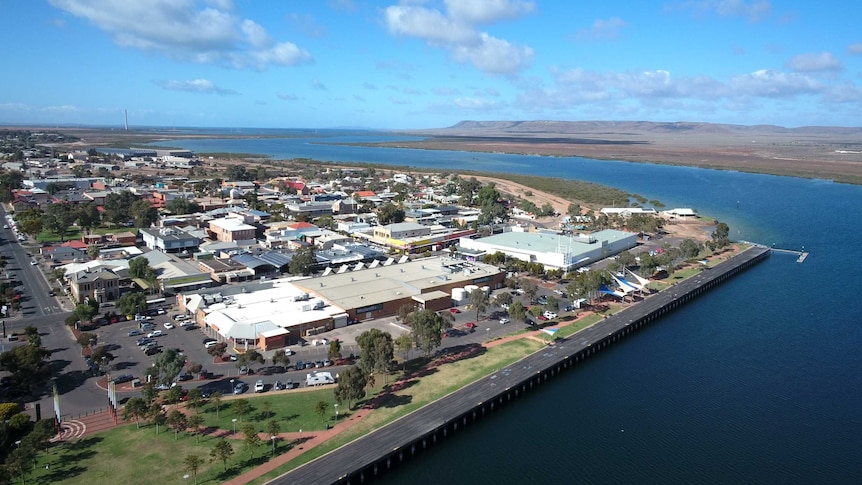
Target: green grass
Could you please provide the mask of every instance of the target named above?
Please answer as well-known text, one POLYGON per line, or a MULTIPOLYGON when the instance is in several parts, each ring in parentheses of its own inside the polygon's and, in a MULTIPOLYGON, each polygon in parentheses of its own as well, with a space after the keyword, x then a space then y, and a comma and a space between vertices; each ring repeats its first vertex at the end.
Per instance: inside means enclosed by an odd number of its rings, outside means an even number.
MULTIPOLYGON (((281 427, 281 432, 296 432, 300 430, 322 430, 335 414, 333 387, 326 387, 307 391, 298 391, 287 393, 250 395, 234 398, 233 396, 223 398, 218 414, 211 400, 199 410, 205 421, 205 426, 228 430, 233 428, 233 419, 237 419, 237 431, 245 424, 253 424, 258 431, 265 432, 267 423, 272 420, 278 421, 281 427), (236 413, 232 406, 237 399, 243 399, 249 403, 252 410, 243 416, 236 413), (315 412, 316 404, 321 401, 328 403, 327 414, 322 420, 315 412), (266 415, 264 402, 270 402, 270 412, 266 415)), ((339 409, 339 417, 348 414, 347 405, 340 405, 339 409)))
MULTIPOLYGON (((52 447, 49 452, 40 454, 36 467, 27 477, 27 483, 34 484, 63 483, 69 485, 111 485, 133 483, 140 485, 174 483, 183 483, 183 474, 190 473, 184 469, 183 461, 187 455, 198 455, 204 462, 197 474, 197 484, 218 484, 269 459, 271 447, 266 442, 255 451, 255 459, 251 460, 248 452, 240 441, 231 440, 235 453, 227 463, 229 471, 225 472, 222 462, 210 462, 210 451, 219 438, 208 436, 197 437, 182 433, 176 438, 173 432, 162 426, 158 435, 153 426, 142 426, 139 430, 132 424, 52 447), (50 464, 50 469, 45 469, 45 464, 50 464)), ((281 452, 290 445, 282 443, 281 452)), ((188 483, 195 483, 191 477, 188 483)))

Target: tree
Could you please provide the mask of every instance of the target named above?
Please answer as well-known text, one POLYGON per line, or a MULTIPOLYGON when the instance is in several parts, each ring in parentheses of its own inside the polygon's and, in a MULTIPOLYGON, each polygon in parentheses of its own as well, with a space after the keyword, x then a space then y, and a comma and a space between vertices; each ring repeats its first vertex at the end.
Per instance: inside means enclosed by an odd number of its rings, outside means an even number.
POLYGON ((257 448, 261 445, 262 441, 257 432, 252 424, 247 424, 243 426, 242 431, 244 437, 243 441, 246 448, 249 451, 251 459, 254 459, 254 453, 257 448))
POLYGON ((366 387, 368 384, 366 373, 359 367, 353 365, 340 374, 338 383, 334 392, 336 400, 340 404, 346 400, 348 404, 348 409, 352 409, 352 403, 366 397, 366 387))
POLYGON ((513 302, 513 298, 512 294, 508 291, 504 291, 497 294, 494 299, 494 303, 500 306, 509 305, 513 302))
POLYGON ((178 439, 178 433, 187 429, 188 424, 186 415, 179 411, 175 409, 167 415, 166 421, 169 426, 174 429, 175 433, 175 440, 178 439))
POLYGON ((524 307, 521 302, 516 300, 511 303, 508 310, 508 314, 510 318, 514 321, 521 322, 525 322, 526 318, 526 312, 524 307))
POLYGON ((276 350, 271 358, 273 365, 281 365, 285 366, 285 367, 289 365, 291 361, 284 349, 276 350))
POLYGON ((485 291, 479 288, 476 288, 469 293, 468 297, 471 308, 476 309, 476 320, 479 320, 481 312, 482 312, 487 308, 488 302, 488 296, 485 291))
POLYGON ((150 406, 147 413, 147 418, 150 422, 156 426, 156 434, 160 433, 158 428, 166 422, 166 416, 164 410, 160 404, 154 402, 150 406))
POLYGON ((188 408, 196 411, 202 402, 202 391, 197 387, 192 387, 188 392, 186 401, 186 405, 188 408))
POLYGON ((91 355, 91 359, 102 368, 109 366, 112 361, 116 359, 116 356, 109 351, 107 345, 103 345, 92 348, 91 355))
POLYGON ((327 353, 327 357, 331 360, 337 359, 341 357, 341 342, 337 339, 333 339, 329 344, 328 352, 327 353))
POLYGON ((133 315, 145 312, 147 307, 146 296, 140 292, 127 292, 120 296, 116 302, 116 306, 119 311, 126 315, 133 315))
POLYGON ((712 235, 710 241, 707 242, 707 245, 711 251, 717 251, 725 247, 730 244, 729 235, 730 230, 728 225, 723 222, 718 222, 712 235))
POLYGON ((197 474, 199 470, 204 464, 204 460, 196 455, 188 455, 184 458, 183 463, 186 471, 191 472, 194 479, 194 483, 197 484, 197 474))
POLYGON ((53 203, 47 206, 43 221, 43 226, 50 231, 58 235, 63 243, 64 242, 66 233, 76 219, 76 217, 69 202, 65 201, 57 203, 53 203))
POLYGON ((222 395, 219 391, 215 391, 210 395, 210 399, 216 411, 217 419, 219 418, 219 414, 222 402, 222 395))
POLYGON ((295 252, 288 265, 288 270, 290 274, 307 276, 313 273, 314 269, 317 264, 317 262, 312 246, 303 246, 295 252))
POLYGON ((27 338, 28 345, 39 347, 41 346, 41 336, 37 328, 31 325, 29 325, 24 328, 24 333, 27 338))
POLYGON ((575 203, 570 203, 567 208, 567 213, 570 217, 574 218, 580 216, 581 214, 581 209, 579 205, 575 203))
POLYGON ((243 417, 253 409, 251 405, 247 399, 237 399, 232 402, 230 407, 232 411, 240 417, 240 421, 242 421, 243 417))
POLYGON ((227 343, 223 342, 220 342, 215 345, 208 349, 207 348, 207 353, 217 358, 221 358, 226 352, 227 348, 227 343))
MULTIPOLYGON (((430 310, 422 310, 414 315, 412 322, 412 332, 411 336, 417 348, 421 350, 426 358, 430 356, 433 349, 440 345, 442 338, 442 333, 446 328, 451 328, 451 324, 447 323, 442 317, 435 312, 430 310)), ((363 359, 366 357, 363 353, 363 359)))
POLYGON ((389 366, 393 358, 393 347, 391 335, 376 328, 372 328, 359 335, 356 340, 360 348, 362 357, 359 362, 360 367, 367 373, 380 372, 385 374, 389 371, 389 366))
POLYGON ((94 202, 89 202, 85 204, 77 206, 74 211, 74 216, 79 226, 89 234, 92 228, 99 225, 101 221, 101 216, 98 210, 98 205, 94 202))
POLYGON ((405 217, 405 212, 403 208, 392 203, 385 203, 377 211, 377 217, 380 224, 385 225, 403 222, 405 217))
POLYGON ((210 453, 211 458, 214 460, 223 461, 224 471, 227 471, 227 467, 226 463, 231 457, 234 453, 234 450, 231 444, 223 438, 216 443, 210 453))
POLYGON ((122 413, 123 420, 128 421, 134 419, 136 424, 136 428, 139 428, 139 420, 147 415, 148 410, 146 401, 141 397, 133 397, 128 400, 123 408, 122 413))
POLYGON ((170 385, 177 377, 185 364, 185 356, 174 349, 170 348, 157 355, 151 368, 153 374, 159 384, 170 385))
POLYGON ((702 250, 703 246, 699 243, 691 239, 686 239, 680 242, 679 248, 685 258, 694 258, 698 256, 702 250))
POLYGON ((523 290, 524 294, 528 299, 528 301, 531 305, 533 303, 538 293, 538 284, 534 280, 527 278, 521 278, 520 283, 521 289, 523 290))
POLYGON ((200 431, 200 427, 206 422, 203 416, 199 414, 193 414, 186 417, 187 426, 192 429, 192 431, 196 436, 196 441, 199 442, 200 431))
POLYGON ((135 227, 148 227, 156 221, 157 221, 159 216, 156 208, 147 200, 139 199, 132 203, 130 207, 129 212, 133 219, 135 227))
POLYGON ((409 357, 409 353, 412 348, 414 344, 413 340, 409 332, 402 332, 394 341, 394 346, 395 352, 401 355, 405 368, 406 366, 406 362, 409 357))
POLYGON ((26 446, 18 446, 7 456, 5 466, 12 472, 20 476, 22 483, 25 483, 27 473, 29 473, 33 468, 33 463, 36 457, 37 453, 32 447, 26 446))
POLYGON ((323 421, 327 413, 328 403, 324 401, 319 401, 315 406, 315 414, 317 414, 319 418, 323 421))
POLYGON ((166 209, 175 215, 192 214, 200 211, 200 206, 192 200, 182 197, 178 197, 167 202, 166 209))
POLYGON ((128 191, 121 192, 113 192, 107 195, 103 204, 103 217, 108 221, 114 224, 119 225, 125 224, 131 219, 130 214, 132 204, 140 199, 136 195, 128 191))
POLYGON ((0 354, 0 369, 10 372, 10 388, 24 392, 29 392, 45 385, 50 377, 50 369, 46 360, 52 355, 50 351, 42 347, 27 344, 15 347, 0 354))
POLYGON ((149 260, 143 256, 139 256, 129 261, 129 273, 130 277, 143 279, 148 281, 156 278, 156 272, 149 264, 149 260))
POLYGON ((78 320, 85 321, 91 321, 98 313, 98 308, 94 308, 89 302, 77 304, 72 313, 76 316, 78 320))

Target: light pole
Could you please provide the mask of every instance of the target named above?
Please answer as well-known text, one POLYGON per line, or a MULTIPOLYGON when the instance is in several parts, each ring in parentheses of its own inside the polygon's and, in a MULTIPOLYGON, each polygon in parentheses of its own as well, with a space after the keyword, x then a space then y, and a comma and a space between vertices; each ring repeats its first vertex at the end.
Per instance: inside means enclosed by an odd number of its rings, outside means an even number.
POLYGON ((336 422, 338 421, 338 407, 339 405, 340 404, 336 403, 334 405, 335 410, 335 414, 336 422))
POLYGON ((234 379, 230 379, 230 387, 231 385, 230 391, 232 392, 234 390, 235 386, 234 382, 236 381, 234 379))
POLYGON ((272 455, 274 458, 275 454, 275 448, 277 436, 275 435, 271 435, 272 447, 272 455))
POLYGON ((237 418, 233 418, 232 420, 233 426, 233 432, 236 433, 236 426, 237 418))

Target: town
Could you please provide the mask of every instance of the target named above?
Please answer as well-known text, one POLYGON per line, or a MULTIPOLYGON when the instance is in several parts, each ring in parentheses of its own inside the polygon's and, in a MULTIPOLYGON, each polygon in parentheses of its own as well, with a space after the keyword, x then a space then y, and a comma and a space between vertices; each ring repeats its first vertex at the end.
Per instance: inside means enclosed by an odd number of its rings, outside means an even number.
MULTIPOLYGON (((5 160, 0 178, 0 196, 5 208, 4 238, 27 255, 13 273, 4 253, 3 303, 4 337, 10 343, 34 340, 34 327, 18 328, 15 323, 50 313, 63 315, 73 339, 79 342, 89 375, 107 392, 115 415, 130 398, 116 399, 117 393, 143 393, 151 401, 159 390, 170 393, 167 402, 243 393, 253 387, 243 380, 256 373, 255 393, 331 384, 361 368, 363 389, 371 375, 391 372, 396 346, 403 362, 419 357, 427 359, 447 348, 479 344, 528 329, 549 329, 585 310, 638 302, 651 293, 651 278, 663 278, 679 267, 727 245, 727 226, 719 223, 710 237, 673 237, 663 228, 705 225, 693 209, 658 210, 633 203, 620 207, 591 207, 588 200, 555 205, 524 188, 468 176, 322 164, 309 161, 240 163, 173 149, 91 147, 81 150, 58 151, 56 144, 65 134, 5 132, 5 160), (368 356, 370 334, 388 351, 382 362, 368 356)), ((11 372, 4 393, 16 399, 39 397, 51 376, 11 372)), ((366 394, 355 390, 343 394, 348 402, 366 394)))

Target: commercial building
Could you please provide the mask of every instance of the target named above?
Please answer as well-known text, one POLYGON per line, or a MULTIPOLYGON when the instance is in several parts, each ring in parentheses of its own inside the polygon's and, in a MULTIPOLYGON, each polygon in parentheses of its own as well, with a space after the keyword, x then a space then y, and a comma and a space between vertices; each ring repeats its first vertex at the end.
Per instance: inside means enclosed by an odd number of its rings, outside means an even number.
POLYGON ((543 264, 546 269, 559 269, 567 271, 590 264, 636 246, 638 234, 608 229, 589 234, 567 235, 545 232, 523 232, 513 231, 478 239, 461 238, 459 242, 459 251, 470 259, 477 259, 486 254, 493 254, 499 252, 524 261, 543 264))

